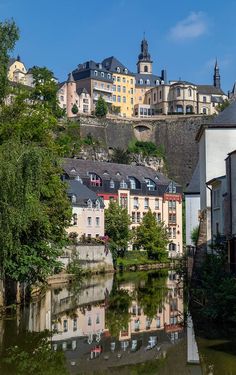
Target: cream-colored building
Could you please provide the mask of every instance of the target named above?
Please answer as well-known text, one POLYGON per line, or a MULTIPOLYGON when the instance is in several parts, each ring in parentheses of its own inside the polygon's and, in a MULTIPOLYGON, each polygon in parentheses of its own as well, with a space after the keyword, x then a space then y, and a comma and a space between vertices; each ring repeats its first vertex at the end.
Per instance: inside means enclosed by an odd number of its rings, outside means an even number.
POLYGON ((77 233, 78 239, 82 237, 85 238, 99 238, 104 236, 104 205, 101 199, 92 191, 81 182, 77 180, 71 180, 67 183, 69 184, 68 193, 68 197, 70 198, 72 206, 72 215, 71 226, 67 228, 67 233, 77 233))
POLYGON ((72 73, 70 73, 67 81, 60 84, 57 94, 58 101, 61 108, 65 110, 68 117, 76 117, 80 113, 87 114, 91 114, 91 98, 89 92, 84 88, 77 88, 76 83, 73 77, 72 73), (72 111, 75 107, 76 111, 72 111))
POLYGON ((168 245, 168 251, 169 257, 174 257, 179 256, 183 253, 182 234, 182 190, 180 186, 166 177, 162 174, 147 167, 136 166, 76 159, 65 159, 63 165, 66 180, 70 180, 76 178, 81 179, 85 185, 95 192, 103 200, 105 207, 108 207, 110 200, 117 200, 121 206, 126 208, 131 218, 131 228, 135 228, 141 223, 144 216, 150 209, 155 215, 157 221, 163 221, 168 231, 170 241, 168 245))

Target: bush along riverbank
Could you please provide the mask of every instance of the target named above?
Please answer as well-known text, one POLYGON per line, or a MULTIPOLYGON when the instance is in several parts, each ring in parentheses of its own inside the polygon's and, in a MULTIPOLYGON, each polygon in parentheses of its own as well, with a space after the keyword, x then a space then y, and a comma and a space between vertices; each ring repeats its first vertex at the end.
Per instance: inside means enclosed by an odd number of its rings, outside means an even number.
POLYGON ((153 269, 172 268, 176 266, 179 262, 179 260, 177 259, 166 259, 165 261, 161 262, 158 261, 154 259, 150 259, 148 256, 148 252, 146 251, 135 250, 126 252, 125 257, 118 257, 116 261, 116 267, 119 271, 119 269, 124 270, 144 270, 153 269))
POLYGON ((236 280, 235 275, 228 270, 227 257, 227 250, 225 246, 221 246, 215 245, 212 254, 207 254, 201 267, 197 272, 197 282, 191 284, 190 291, 190 299, 191 309, 193 310, 193 314, 198 314, 207 321, 223 324, 236 324, 236 280))

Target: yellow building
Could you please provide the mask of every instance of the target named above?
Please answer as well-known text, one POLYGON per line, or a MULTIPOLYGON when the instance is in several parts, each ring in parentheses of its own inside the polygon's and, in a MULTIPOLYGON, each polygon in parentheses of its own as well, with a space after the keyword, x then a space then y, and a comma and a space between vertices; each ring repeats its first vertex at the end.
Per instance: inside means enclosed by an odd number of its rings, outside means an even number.
POLYGON ((25 63, 22 63, 19 56, 18 55, 16 59, 14 58, 10 59, 8 65, 8 78, 10 81, 19 82, 23 84, 25 84, 25 77, 27 73, 27 70, 24 64, 25 63))
POLYGON ((103 60, 102 64, 105 69, 112 73, 113 79, 113 94, 112 99, 114 107, 119 108, 120 115, 123 117, 132 117, 134 112, 135 80, 135 75, 129 71, 127 67, 126 67, 119 61, 113 56, 103 60))

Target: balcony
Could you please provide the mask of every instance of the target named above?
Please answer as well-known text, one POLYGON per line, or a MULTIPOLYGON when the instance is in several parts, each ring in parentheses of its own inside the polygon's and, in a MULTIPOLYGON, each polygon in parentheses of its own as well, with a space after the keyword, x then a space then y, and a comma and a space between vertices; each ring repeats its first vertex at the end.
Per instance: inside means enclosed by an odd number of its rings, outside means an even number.
POLYGON ((110 88, 104 87, 93 85, 93 90, 104 92, 111 93, 111 94, 113 93, 112 86, 110 88))
MULTIPOLYGON (((112 98, 113 97, 109 97, 101 95, 104 100, 108 103, 113 103, 112 98)), ((96 101, 99 99, 100 95, 94 95, 93 99, 96 101)))

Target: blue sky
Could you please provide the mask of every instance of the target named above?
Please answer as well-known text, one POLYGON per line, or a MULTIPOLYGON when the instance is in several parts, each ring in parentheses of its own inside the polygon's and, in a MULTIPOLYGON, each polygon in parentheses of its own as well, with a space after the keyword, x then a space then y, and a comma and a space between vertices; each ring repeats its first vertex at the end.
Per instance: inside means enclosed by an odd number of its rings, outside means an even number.
POLYGON ((222 86, 225 91, 231 88, 236 78, 236 25, 235 21, 236 1, 228 0, 224 2, 220 0, 171 0, 167 2, 158 0, 73 0, 42 0, 38 1, 20 0, 0 0, 0 21, 13 17, 20 28, 21 37, 16 46, 15 55, 19 53, 28 68, 33 65, 46 66, 51 69, 59 80, 63 80, 67 77, 67 73, 72 70, 80 63, 90 59, 97 61, 109 56, 114 55, 130 69, 136 71, 137 56, 140 48, 140 42, 145 31, 154 65, 154 73, 159 74, 162 68, 166 68, 168 73, 168 79, 181 79, 203 84, 211 84, 214 62, 217 55, 220 68, 222 86))

